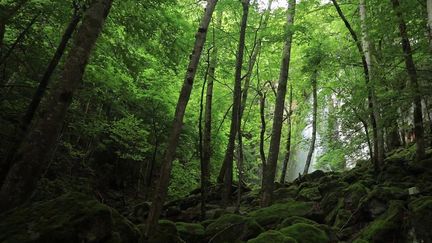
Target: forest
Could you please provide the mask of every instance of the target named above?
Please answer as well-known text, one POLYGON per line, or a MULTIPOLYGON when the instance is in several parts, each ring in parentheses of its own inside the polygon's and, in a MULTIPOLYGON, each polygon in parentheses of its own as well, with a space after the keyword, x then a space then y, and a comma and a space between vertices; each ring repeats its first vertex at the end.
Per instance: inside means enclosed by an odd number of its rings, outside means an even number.
POLYGON ((0 0, 0 242, 11 243, 19 242, 110 243, 124 242, 181 243, 185 242, 314 243, 350 242, 432 243, 432 0, 62 0, 0 0))

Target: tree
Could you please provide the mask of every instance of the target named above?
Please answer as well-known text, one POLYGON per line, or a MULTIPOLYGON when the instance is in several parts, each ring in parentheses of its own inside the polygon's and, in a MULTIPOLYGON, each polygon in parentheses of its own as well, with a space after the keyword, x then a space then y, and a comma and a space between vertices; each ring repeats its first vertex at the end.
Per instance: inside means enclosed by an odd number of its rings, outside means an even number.
POLYGON ((233 168, 233 163, 235 140, 239 130, 240 122, 241 96, 241 92, 242 72, 244 53, 246 34, 247 23, 249 11, 250 0, 242 0, 242 9, 243 11, 241 20, 238 46, 236 58, 236 63, 234 85, 233 100, 233 104, 229 137, 229 139, 223 164, 226 164, 226 168, 224 172, 224 183, 223 200, 225 205, 229 203, 231 195, 232 188, 233 168))
POLYGON ((292 111, 293 97, 293 89, 291 84, 290 86, 290 90, 289 105, 287 117, 287 130, 288 130, 287 134, 287 138, 285 150, 285 155, 284 157, 282 170, 280 179, 280 183, 283 184, 285 183, 286 174, 288 166, 288 164, 290 160, 291 150, 292 130, 292 117, 293 109, 292 111))
POLYGON ((0 169, 0 182, 2 182, 6 176, 10 168, 11 164, 8 164, 15 158, 13 158, 27 131, 32 121, 42 99, 45 93, 52 75, 54 72, 63 55, 67 45, 79 22, 81 18, 80 9, 75 4, 75 8, 73 16, 63 35, 54 55, 51 60, 43 76, 23 117, 20 124, 19 129, 11 148, 6 157, 4 163, 0 169))
POLYGON ((82 23, 74 40, 73 46, 66 60, 62 74, 57 87, 49 97, 48 105, 49 109, 31 132, 30 132, 18 151, 16 158, 1 188, 0 193, 2 200, 0 203, 0 210, 4 211, 21 204, 29 198, 34 190, 37 182, 49 165, 47 159, 53 149, 60 132, 68 109, 72 101, 73 95, 81 81, 92 50, 102 30, 106 18, 112 6, 112 0, 94 0, 84 15, 82 23))
POLYGON ((370 74, 366 57, 361 43, 356 33, 346 18, 336 0, 332 0, 333 4, 337 10, 338 14, 343 21, 346 27, 349 31, 353 40, 355 43, 358 51, 361 57, 363 70, 364 78, 368 92, 368 105, 370 120, 372 128, 373 134, 373 153, 370 153, 374 156, 370 159, 374 162, 374 170, 378 173, 381 163, 380 159, 383 156, 379 156, 379 134, 377 124, 377 119, 375 115, 374 97, 373 88, 371 85, 370 78, 370 74))
POLYGON ((211 53, 209 58, 208 69, 206 77, 207 81, 206 98, 205 104, 204 125, 204 132, 202 140, 201 177, 201 192, 202 196, 201 209, 202 218, 206 217, 205 216, 205 205, 207 197, 207 193, 210 183, 210 172, 211 150, 212 152, 211 144, 212 122, 212 113, 213 91, 214 84, 218 59, 218 49, 217 44, 215 40, 215 29, 220 29, 222 25, 222 19, 223 11, 218 11, 216 19, 217 25, 215 28, 213 25, 213 33, 212 48, 211 53))
POLYGON ((291 49, 293 34, 293 29, 292 29, 294 22, 296 0, 290 0, 288 10, 286 26, 286 30, 287 36, 282 54, 282 58, 280 70, 275 109, 272 129, 272 133, 268 157, 264 170, 263 181, 263 190, 261 200, 261 207, 269 206, 272 202, 272 197, 275 177, 279 152, 282 125, 286 91, 289 73, 289 67, 291 55, 291 49))
POLYGON ((413 120, 414 122, 414 131, 416 146, 416 160, 420 160, 424 158, 425 154, 425 148, 424 133, 423 120, 422 107, 420 87, 419 88, 417 72, 413 58, 411 44, 408 36, 407 27, 400 6, 399 0, 391 0, 393 10, 395 14, 399 29, 399 33, 402 43, 402 48, 405 62, 406 70, 409 76, 410 86, 413 98, 414 116, 413 120))
POLYGON ((206 8, 195 37, 195 42, 182 87, 178 100, 171 130, 161 169, 159 178, 152 202, 153 202, 148 215, 145 235, 150 238, 155 229, 164 203, 167 195, 168 188, 172 165, 179 140, 186 108, 189 100, 202 51, 206 40, 208 29, 217 1, 218 0, 208 0, 206 8))
POLYGON ((304 170, 303 175, 307 174, 309 170, 315 148, 317 133, 317 112, 318 106, 317 89, 317 85, 318 71, 317 66, 319 65, 320 59, 319 62, 314 64, 316 65, 311 78, 312 90, 313 101, 312 122, 312 137, 311 139, 309 151, 307 156, 304 170))

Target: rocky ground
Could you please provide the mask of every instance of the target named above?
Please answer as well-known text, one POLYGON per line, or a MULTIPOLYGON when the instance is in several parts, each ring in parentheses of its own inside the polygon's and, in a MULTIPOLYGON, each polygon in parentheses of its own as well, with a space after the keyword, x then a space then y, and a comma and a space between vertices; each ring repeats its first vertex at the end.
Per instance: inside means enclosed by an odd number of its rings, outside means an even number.
MULTIPOLYGON (((251 242, 255 243, 282 242, 312 243, 319 242, 432 242, 432 156, 430 151, 427 159, 414 163, 412 150, 399 150, 388 156, 380 174, 374 176, 371 165, 366 162, 360 163, 352 170, 340 173, 316 171, 291 183, 277 186, 275 193, 275 204, 266 208, 259 208, 259 196, 257 191, 248 191, 243 194, 241 211, 236 214, 234 207, 220 208, 220 188, 216 186, 212 188, 206 213, 207 219, 200 222, 199 189, 183 199, 169 202, 164 206, 163 218, 159 223, 159 230, 149 242, 251 242)), ((0 242, 143 242, 142 232, 150 204, 146 202, 118 211, 82 194, 70 193, 53 200, 21 207, 0 216, 0 242)))

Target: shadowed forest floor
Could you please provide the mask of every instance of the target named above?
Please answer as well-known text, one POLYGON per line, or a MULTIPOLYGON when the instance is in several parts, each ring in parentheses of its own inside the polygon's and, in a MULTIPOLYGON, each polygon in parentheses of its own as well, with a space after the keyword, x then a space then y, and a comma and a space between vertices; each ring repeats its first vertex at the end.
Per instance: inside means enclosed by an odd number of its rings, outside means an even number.
POLYGON ((120 202, 111 201, 117 208, 112 208, 82 193, 69 193, 49 201, 44 201, 21 207, 1 215, 0 228, 0 242, 188 242, 297 242, 301 243, 328 242, 430 242, 432 238, 432 156, 432 150, 428 150, 428 158, 419 162, 413 162, 412 150, 400 149, 389 155, 380 173, 375 177, 367 161, 360 162, 354 169, 341 173, 316 171, 287 184, 278 184, 274 194, 275 204, 265 208, 259 208, 259 191, 247 190, 242 196, 240 212, 236 212, 235 207, 221 207, 221 186, 213 186, 207 202, 206 219, 200 220, 200 190, 195 190, 187 197, 166 203, 164 207, 158 230, 152 239, 144 239, 142 232, 149 207, 148 202, 122 207, 120 202))

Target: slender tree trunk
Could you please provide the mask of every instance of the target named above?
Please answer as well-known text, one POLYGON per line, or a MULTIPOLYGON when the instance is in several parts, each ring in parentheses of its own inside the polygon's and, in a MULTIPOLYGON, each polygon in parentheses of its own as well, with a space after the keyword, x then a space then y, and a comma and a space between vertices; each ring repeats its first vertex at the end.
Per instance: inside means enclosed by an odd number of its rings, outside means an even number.
POLYGON ((260 137, 259 149, 261 161, 262 163, 262 170, 264 173, 264 169, 266 164, 266 158, 264 146, 265 138, 266 126, 265 111, 266 97, 266 93, 259 92, 260 100, 260 118, 261 122, 260 137))
POLYGON ((81 17, 76 10, 72 19, 63 35, 61 41, 42 78, 39 84, 33 97, 31 102, 27 108, 26 112, 22 119, 18 129, 20 129, 16 135, 11 148, 4 162, 5 163, 0 170, 0 182, 3 181, 11 165, 6 163, 13 161, 13 158, 24 138, 37 110, 48 85, 52 75, 58 64, 63 54, 70 39, 78 24, 81 17))
POLYGON ((101 31, 112 4, 112 0, 94 0, 86 12, 82 23, 75 38, 73 46, 66 60, 63 72, 58 83, 58 88, 53 91, 49 98, 48 107, 51 109, 45 113, 43 117, 24 141, 17 154, 16 159, 3 184, 0 191, 0 211, 4 211, 25 202, 31 195, 35 188, 38 180, 47 168, 48 164, 48 156, 52 150, 59 135, 68 109, 72 101, 73 95, 81 82, 89 58, 94 45, 101 31))
POLYGON ((380 121, 381 119, 379 109, 380 111, 379 105, 375 92, 375 73, 372 57, 372 49, 368 31, 367 22, 367 17, 366 0, 360 0, 359 10, 360 14, 362 34, 362 46, 366 61, 368 69, 370 84, 369 90, 370 90, 371 103, 373 104, 372 109, 373 114, 376 125, 376 146, 377 152, 376 157, 380 165, 383 163, 385 155, 384 142, 384 135, 383 126, 380 121))
MULTIPOLYGON (((215 28, 213 27, 213 47, 210 58, 209 62, 209 66, 207 82, 206 99, 205 105, 204 124, 203 147, 202 162, 201 171, 202 175, 201 180, 201 192, 202 196, 201 209, 201 217, 205 219, 205 205, 207 198, 208 191, 210 184, 210 173, 211 151, 212 151, 211 146, 212 120, 212 112, 213 90, 216 72, 217 63, 218 55, 218 48, 215 39, 215 28)), ((220 29, 222 25, 222 17, 223 13, 219 11, 216 18, 217 24, 216 29, 220 29)))
POLYGON ((428 20, 428 24, 429 40, 429 46, 431 53, 432 51, 432 0, 427 0, 427 8, 428 20))
POLYGON ((425 156, 425 145, 424 134, 423 119, 420 86, 419 88, 417 73, 416 69, 412 55, 412 50, 407 31, 407 27, 403 17, 403 14, 400 8, 399 0, 391 0, 393 7, 393 9, 396 15, 399 27, 400 36, 402 41, 402 49, 404 54, 405 62, 406 67, 410 82, 410 86, 413 97, 414 115, 414 130, 416 146, 416 159, 419 160, 423 159, 425 156))
POLYGON ((287 131, 288 129, 287 137, 286 148, 285 156, 283 162, 283 166, 281 174, 280 183, 283 184, 285 183, 286 174, 290 157, 291 151, 291 145, 292 125, 292 114, 293 90, 292 85, 290 85, 290 93, 289 104, 289 108, 287 116, 287 131))
POLYGON ((185 111, 189 100, 202 51, 206 40, 208 29, 217 0, 208 0, 206 8, 195 37, 195 42, 181 91, 178 101, 175 113, 172 127, 160 172, 160 176, 154 195, 148 217, 146 226, 145 235, 149 238, 153 232, 154 233, 164 203, 166 198, 172 168, 172 164, 178 144, 180 135, 182 128, 185 111))
POLYGON ((313 75, 312 73, 312 78, 313 98, 313 107, 312 128, 312 135, 310 147, 307 157, 304 170, 302 175, 306 175, 308 173, 312 159, 313 154, 315 149, 316 138, 317 132, 317 110, 318 106, 317 95, 317 85, 318 71, 319 70, 315 69, 313 75))
POLYGON ((343 13, 341 9, 336 0, 332 0, 333 3, 340 17, 349 31, 355 43, 360 55, 361 55, 363 71, 366 85, 368 92, 368 107, 371 124, 372 128, 373 136, 373 150, 371 159, 374 165, 374 169, 376 173, 379 171, 380 167, 378 152, 378 140, 377 121, 375 117, 373 98, 373 91, 370 82, 370 78, 369 74, 368 63, 365 56, 362 45, 358 38, 356 33, 353 29, 343 13))
POLYGON ((231 122, 229 139, 224 160, 224 162, 226 165, 224 184, 224 188, 222 197, 224 206, 230 202, 232 190, 233 166, 233 162, 235 142, 236 136, 238 132, 241 104, 241 83, 242 79, 241 75, 243 64, 245 41, 247 24, 249 9, 250 0, 242 0, 243 13, 240 28, 240 35, 237 53, 236 64, 234 90, 233 99, 232 118, 231 122))
POLYGON ((295 9, 296 0, 290 0, 288 10, 286 28, 287 35, 282 56, 279 80, 277 91, 276 103, 273 122, 272 133, 268 157, 264 172, 263 181, 263 191, 261 201, 261 206, 264 207, 269 206, 272 202, 272 197, 276 172, 280 143, 284 109, 286 91, 287 87, 289 72, 289 67, 291 55, 291 49, 293 34, 292 27, 294 23, 295 9))

